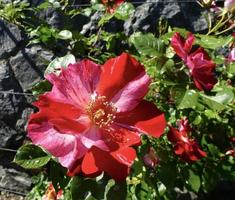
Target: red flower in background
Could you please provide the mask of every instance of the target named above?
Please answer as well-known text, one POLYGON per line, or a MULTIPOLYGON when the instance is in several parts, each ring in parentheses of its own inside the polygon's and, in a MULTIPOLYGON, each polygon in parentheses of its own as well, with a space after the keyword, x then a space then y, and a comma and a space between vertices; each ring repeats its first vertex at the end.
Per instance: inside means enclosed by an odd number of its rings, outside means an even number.
POLYGON ((123 3, 126 1, 124 0, 102 0, 102 2, 106 7, 107 11, 112 14, 113 13, 114 13, 117 8, 123 3))
POLYGON ((31 115, 28 127, 28 135, 34 144, 41 146, 57 158, 61 165, 67 168, 70 175, 74 175, 81 172, 86 176, 95 176, 105 171, 116 180, 124 180, 128 174, 131 166, 136 156, 135 150, 131 146, 136 145, 140 145, 140 134, 143 133, 156 137, 160 137, 163 133, 166 124, 164 114, 157 109, 155 105, 142 99, 148 91, 148 87, 150 83, 150 79, 143 66, 127 53, 123 53, 122 55, 107 61, 102 67, 88 60, 84 60, 79 63, 73 64, 62 70, 60 75, 51 74, 46 77, 53 85, 52 91, 41 95, 38 101, 33 104, 39 108, 39 112, 31 115))
POLYGON ((185 64, 189 67, 190 71, 191 74, 194 81, 195 86, 200 90, 211 90, 217 82, 217 80, 215 77, 214 72, 216 64, 215 66, 215 64, 210 58, 207 52, 202 48, 198 48, 195 52, 191 53, 187 58, 187 63, 185 64))
MULTIPOLYGON (((235 157, 235 149, 231 149, 227 151, 226 151, 225 155, 231 156, 235 157)), ((231 137, 230 140, 234 145, 235 143, 235 137, 231 137)))
POLYGON ((200 148, 200 147, 197 142, 193 139, 189 138, 188 134, 190 133, 187 122, 185 124, 185 120, 181 120, 181 130, 171 127, 170 126, 170 130, 167 136, 168 136, 168 140, 174 144, 174 151, 177 156, 178 154, 180 158, 185 161, 190 163, 201 159, 202 158, 206 156, 206 152, 202 151, 200 148))
POLYGON ((196 87, 200 90, 211 90, 213 87, 217 82, 217 80, 214 74, 215 67, 215 63, 211 60, 207 52, 201 47, 192 53, 190 53, 193 43, 195 39, 193 35, 190 32, 187 36, 187 37, 186 41, 179 33, 175 33, 171 41, 171 45, 175 51, 178 56, 182 59, 189 69, 192 77, 194 81, 196 87))
POLYGON ((160 160, 157 155, 155 149, 153 147, 149 147, 147 154, 146 153, 143 157, 143 160, 146 166, 147 166, 151 168, 155 168, 156 166, 160 161, 160 160))
POLYGON ((171 45, 175 51, 178 56, 185 62, 187 61, 187 57, 189 54, 192 48, 193 43, 194 43, 195 38, 193 34, 192 33, 188 33, 186 40, 179 34, 181 33, 176 32, 173 36, 171 40, 171 45))

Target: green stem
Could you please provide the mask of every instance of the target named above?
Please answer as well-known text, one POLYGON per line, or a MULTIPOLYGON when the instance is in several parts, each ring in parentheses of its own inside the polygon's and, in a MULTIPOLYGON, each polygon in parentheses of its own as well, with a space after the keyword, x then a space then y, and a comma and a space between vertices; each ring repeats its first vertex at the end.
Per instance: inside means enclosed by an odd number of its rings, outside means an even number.
POLYGON ((234 28, 235 26, 235 24, 233 24, 233 25, 226 29, 222 31, 215 34, 215 35, 219 35, 228 31, 234 28))
POLYGON ((226 12, 225 14, 224 12, 219 22, 209 31, 208 31, 207 35, 211 34, 212 33, 220 28, 222 23, 223 23, 225 16, 226 12))

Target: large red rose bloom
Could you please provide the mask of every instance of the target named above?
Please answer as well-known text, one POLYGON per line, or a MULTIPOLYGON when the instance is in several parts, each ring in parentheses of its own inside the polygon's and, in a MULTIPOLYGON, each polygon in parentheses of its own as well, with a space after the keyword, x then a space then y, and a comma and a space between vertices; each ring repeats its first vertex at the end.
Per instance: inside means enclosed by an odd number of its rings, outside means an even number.
POLYGON ((88 60, 84 60, 75 64, 70 64, 67 68, 62 70, 59 76, 51 74, 46 77, 53 85, 52 91, 44 94, 40 96, 38 101, 33 104, 38 107, 39 112, 31 115, 28 127, 28 136, 34 144, 39 145, 45 149, 58 159, 62 166, 66 167, 70 175, 81 173, 86 176, 95 176, 105 171, 116 180, 120 181, 125 179, 136 156, 135 150, 131 146, 140 145, 140 137, 141 133, 148 134, 154 137, 160 137, 163 133, 166 124, 164 114, 155 107, 155 105, 142 99, 148 91, 148 87, 150 83, 150 79, 143 66, 127 53, 123 53, 122 55, 108 60, 102 67, 88 60))

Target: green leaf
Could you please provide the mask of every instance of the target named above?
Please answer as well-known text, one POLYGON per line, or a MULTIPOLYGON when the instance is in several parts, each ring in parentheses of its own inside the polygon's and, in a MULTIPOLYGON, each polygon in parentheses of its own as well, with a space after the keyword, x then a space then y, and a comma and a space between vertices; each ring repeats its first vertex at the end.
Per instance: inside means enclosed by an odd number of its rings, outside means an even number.
POLYGON ((37 96, 46 92, 46 91, 50 91, 52 87, 52 85, 46 80, 44 80, 40 82, 33 86, 31 90, 32 90, 32 94, 35 96, 37 96))
POLYGON ((199 97, 198 93, 194 90, 187 90, 185 93, 183 98, 181 102, 178 107, 180 109, 192 108, 195 109, 197 107, 198 103, 198 97, 199 97))
MULTIPOLYGON (((126 182, 120 183, 116 182, 112 187, 111 186, 106 196, 106 199, 109 200, 115 200, 126 199, 127 193, 127 187, 126 182)), ((110 182, 109 180, 108 184, 110 182)))
POLYGON ((59 74, 61 70, 61 67, 66 68, 69 64, 73 64, 77 62, 76 61, 75 57, 71 54, 67 55, 63 57, 60 57, 56 58, 50 63, 45 71, 44 76, 48 75, 46 74, 55 73, 56 75, 60 75, 59 74))
POLYGON ((98 23, 98 26, 102 26, 103 25, 113 18, 114 16, 114 14, 107 13, 103 16, 102 17, 98 23))
POLYGON ((68 40, 72 39, 72 33, 70 31, 66 30, 63 30, 59 32, 57 37, 60 39, 64 40, 68 40))
POLYGON ((71 182, 70 183, 72 198, 74 200, 79 200, 90 199, 92 196, 92 199, 108 199, 106 200, 113 199, 111 200, 125 199, 126 193, 126 184, 118 183, 116 183, 106 175, 103 174, 101 175, 95 179, 91 179, 87 178, 87 179, 76 177, 72 178, 71 182))
POLYGON ((146 34, 143 34, 139 32, 132 34, 129 41, 134 45, 137 50, 139 54, 147 56, 153 56, 151 57, 158 56, 162 56, 164 52, 164 45, 162 41, 154 37, 154 35, 150 33, 146 34))
POLYGON ((50 156, 43 151, 40 147, 30 144, 26 144, 19 148, 16 154, 13 162, 17 163, 19 165, 24 168, 29 169, 34 169, 39 168, 45 165, 49 162, 50 158, 50 156))
POLYGON ((235 75, 235 62, 231 63, 230 63, 228 67, 228 72, 233 75, 235 75))
POLYGON ((221 37, 210 36, 212 35, 206 35, 196 34, 197 38, 196 43, 197 44, 205 48, 214 50, 215 49, 219 48, 223 46, 225 46, 230 43, 233 39, 232 36, 228 36, 224 37, 220 36, 221 37))
POLYGON ((198 192, 200 188, 201 184, 200 177, 197 175, 191 170, 189 170, 189 177, 188 182, 192 189, 193 190, 196 192, 198 192))
POLYGON ((57 192, 58 190, 58 186, 60 186, 60 188, 64 188, 69 182, 70 181, 70 177, 66 176, 67 170, 67 169, 63 167, 58 163, 52 160, 50 163, 49 173, 49 177, 52 182, 54 187, 57 192))
POLYGON ((162 196, 164 195, 167 190, 167 189, 163 183, 159 182, 157 183, 158 191, 159 195, 162 196))
POLYGON ((215 96, 209 96, 202 93, 200 93, 200 95, 202 102, 208 106, 213 110, 218 112, 224 110, 226 107, 226 105, 232 102, 234 98, 234 94, 232 90, 233 89, 227 88, 223 88, 223 90, 218 92, 215 96))
POLYGON ((122 20, 127 20, 134 11, 135 10, 134 6, 130 3, 124 2, 126 3, 122 3, 115 11, 114 15, 117 19, 122 20))
POLYGON ((115 185, 115 181, 112 179, 110 179, 105 187, 104 198, 104 200, 107 200, 107 195, 111 188, 115 185))
POLYGON ((170 163, 168 162, 167 164, 163 164, 157 169, 159 170, 157 175, 160 181, 164 184, 167 189, 173 188, 174 187, 177 175, 177 171, 175 163, 170 163))
POLYGON ((210 119, 214 119, 221 120, 221 119, 217 113, 215 111, 211 110, 205 110, 204 114, 210 119))
POLYGON ((136 190, 136 194, 137 198, 142 200, 143 199, 151 199, 151 191, 147 184, 143 181, 141 183, 137 185, 136 190))
POLYGON ((211 155, 215 157, 217 157, 218 156, 220 151, 219 151, 218 147, 212 144, 206 144, 211 155))
POLYGON ((185 90, 184 88, 175 86, 176 87, 172 87, 170 91, 171 93, 171 97, 175 100, 176 104, 176 105, 180 105, 182 101, 182 98, 183 100, 185 94, 185 90))

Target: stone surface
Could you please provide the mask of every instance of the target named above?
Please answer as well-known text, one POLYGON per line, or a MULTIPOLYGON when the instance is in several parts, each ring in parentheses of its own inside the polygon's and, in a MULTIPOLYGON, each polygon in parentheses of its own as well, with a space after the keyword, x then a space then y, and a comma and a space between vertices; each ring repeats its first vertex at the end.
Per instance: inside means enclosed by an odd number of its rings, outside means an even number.
POLYGON ((159 0, 146 1, 148 2, 136 7, 135 13, 125 22, 124 27, 125 33, 129 35, 136 31, 141 31, 145 32, 147 31, 154 32, 157 30, 158 20, 163 19, 167 20, 169 24, 173 27, 183 27, 193 32, 204 32, 207 28, 207 23, 202 14, 205 14, 206 11, 202 11, 201 7, 195 2, 189 2, 191 3, 183 2, 176 2, 178 1, 172 2, 166 1, 166 2, 159 0), (153 2, 155 3, 148 3, 153 2))
POLYGON ((6 61, 0 61, 0 112, 0 120, 2 120, 8 124, 9 125, 14 127, 18 115, 21 111, 24 106, 25 99, 24 96, 11 94, 13 92, 22 92, 22 90, 18 82, 6 61))
POLYGON ((50 51, 43 50, 40 46, 33 46, 31 47, 22 49, 22 50, 18 52, 18 54, 11 58, 10 61, 10 65, 15 76, 23 90, 24 91, 26 91, 30 89, 33 85, 37 83, 41 80, 44 79, 44 71, 46 68, 48 64, 52 59, 53 55, 50 51))
POLYGON ((21 46, 24 39, 23 35, 21 31, 17 26, 6 22, 0 19, 0 59, 9 56, 9 54, 14 53, 21 46))
POLYGON ((8 190, 12 190, 17 192, 26 193, 29 189, 31 185, 31 180, 29 176, 25 173, 21 171, 18 171, 12 168, 5 168, 1 166, 0 167, 0 187, 8 189, 8 190))
POLYGON ((24 200, 25 198, 21 195, 19 194, 15 194, 3 191, 0 191, 0 200, 24 200))
POLYGON ((0 142, 1 140, 0 146, 1 148, 5 148, 16 149, 21 145, 24 138, 25 137, 21 134, 18 134, 16 130, 9 126, 7 124, 2 121, 0 121, 0 142))
POLYGON ((99 20, 103 14, 102 12, 97 12, 99 11, 95 12, 90 18, 90 21, 86 24, 84 25, 82 29, 81 34, 88 35, 92 34, 93 33, 97 30, 97 25, 99 20))

